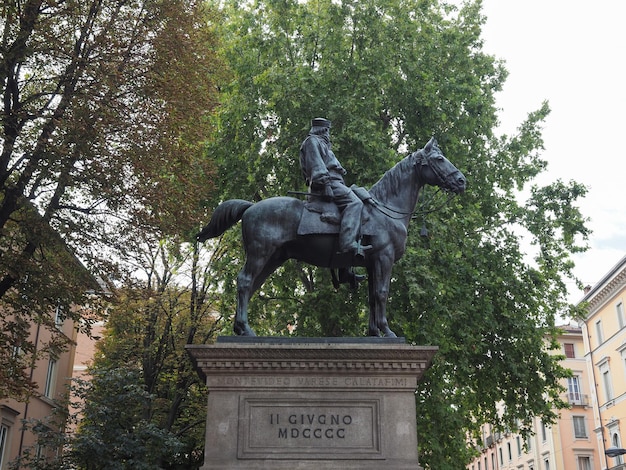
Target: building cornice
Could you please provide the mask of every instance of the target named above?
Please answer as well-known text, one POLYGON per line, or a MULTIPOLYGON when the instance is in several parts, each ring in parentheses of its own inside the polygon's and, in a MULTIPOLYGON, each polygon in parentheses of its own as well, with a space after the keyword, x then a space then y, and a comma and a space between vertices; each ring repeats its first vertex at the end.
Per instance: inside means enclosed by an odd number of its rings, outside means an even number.
POLYGON ((587 293, 579 303, 587 302, 588 313, 587 317, 591 316, 611 298, 617 294, 626 284, 626 257, 624 257, 602 280, 587 293))

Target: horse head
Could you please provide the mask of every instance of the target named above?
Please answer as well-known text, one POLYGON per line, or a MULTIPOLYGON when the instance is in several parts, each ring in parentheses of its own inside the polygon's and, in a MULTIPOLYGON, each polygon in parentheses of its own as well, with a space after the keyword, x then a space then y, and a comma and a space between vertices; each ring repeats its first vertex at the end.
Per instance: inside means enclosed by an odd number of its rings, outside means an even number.
POLYGON ((443 154, 438 146, 437 142, 433 136, 423 149, 416 153, 419 177, 421 183, 439 187, 457 194, 462 193, 466 188, 466 179, 462 172, 455 167, 443 154))

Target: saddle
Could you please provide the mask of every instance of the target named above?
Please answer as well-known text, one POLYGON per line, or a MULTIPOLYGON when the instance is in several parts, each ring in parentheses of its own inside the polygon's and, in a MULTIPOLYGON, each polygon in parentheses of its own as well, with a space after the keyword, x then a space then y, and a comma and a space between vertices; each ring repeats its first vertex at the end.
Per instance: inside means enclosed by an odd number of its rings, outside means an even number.
MULTIPOLYGON (((298 235, 325 234, 338 234, 340 229, 341 217, 340 210, 334 202, 325 200, 320 196, 314 195, 309 195, 305 204, 300 223, 297 231, 298 235)), ((351 190, 364 202, 364 207, 361 218, 361 235, 372 235, 372 231, 369 227, 369 211, 365 210, 368 202, 373 198, 365 188, 352 185, 351 190)))

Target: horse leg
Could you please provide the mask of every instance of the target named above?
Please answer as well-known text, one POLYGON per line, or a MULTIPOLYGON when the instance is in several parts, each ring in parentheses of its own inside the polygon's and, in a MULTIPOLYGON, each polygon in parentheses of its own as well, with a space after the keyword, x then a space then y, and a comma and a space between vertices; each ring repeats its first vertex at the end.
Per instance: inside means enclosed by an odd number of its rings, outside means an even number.
POLYGON ((249 300, 254 293, 259 289, 264 282, 278 267, 284 263, 285 259, 278 256, 275 254, 268 259, 266 257, 260 258, 256 258, 248 257, 244 266, 240 272, 237 279, 238 303, 234 323, 234 333, 241 336, 257 336, 249 325, 248 316, 248 308, 249 300))
POLYGON ((248 303, 252 293, 252 285, 254 279, 255 263, 249 259, 247 259, 242 269, 239 273, 237 279, 237 305, 233 328, 236 335, 243 336, 256 336, 255 332, 250 327, 248 321, 248 303))
POLYGON ((391 274, 392 263, 390 258, 384 257, 374 262, 372 266, 368 268, 369 280, 368 279, 370 313, 369 322, 369 336, 378 336, 391 337, 396 337, 396 335, 389 327, 386 315, 386 305, 388 297, 391 274))
POLYGON ((374 285, 375 281, 369 269, 368 270, 368 294, 369 310, 370 312, 369 317, 368 336, 380 337, 380 331, 378 327, 376 321, 375 308, 374 295, 375 297, 374 289, 374 285))

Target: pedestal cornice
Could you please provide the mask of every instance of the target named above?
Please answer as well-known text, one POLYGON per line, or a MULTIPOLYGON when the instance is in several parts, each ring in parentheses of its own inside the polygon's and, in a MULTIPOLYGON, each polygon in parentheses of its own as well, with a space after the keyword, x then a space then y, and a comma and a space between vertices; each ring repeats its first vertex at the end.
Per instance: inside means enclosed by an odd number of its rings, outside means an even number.
POLYGON ((188 345, 187 350, 193 358, 199 373, 204 376, 223 371, 233 372, 260 373, 312 372, 317 371, 325 373, 339 372, 343 373, 347 372, 369 374, 410 374, 419 379, 430 365, 438 348, 429 346, 416 346, 405 344, 364 341, 347 341, 337 342, 302 339, 298 341, 280 342, 281 341, 268 342, 261 339, 257 342, 248 340, 241 342, 220 342, 208 345, 188 345))

